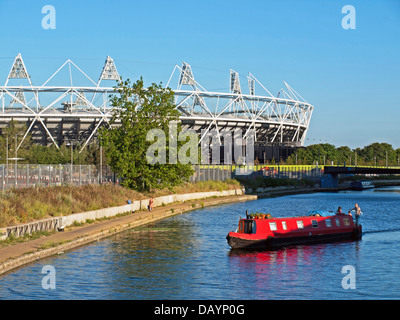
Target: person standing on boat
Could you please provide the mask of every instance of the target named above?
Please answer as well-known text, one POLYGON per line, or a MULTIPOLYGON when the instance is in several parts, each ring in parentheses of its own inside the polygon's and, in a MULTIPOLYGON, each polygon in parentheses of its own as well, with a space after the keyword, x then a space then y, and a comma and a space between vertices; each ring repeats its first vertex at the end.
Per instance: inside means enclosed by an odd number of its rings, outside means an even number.
POLYGON ((354 208, 350 210, 354 210, 355 211, 356 225, 358 225, 358 223, 360 216, 362 213, 360 208, 357 203, 356 203, 354 208))
POLYGON ((337 210, 336 215, 341 215, 342 214, 342 210, 340 206, 339 206, 337 210))

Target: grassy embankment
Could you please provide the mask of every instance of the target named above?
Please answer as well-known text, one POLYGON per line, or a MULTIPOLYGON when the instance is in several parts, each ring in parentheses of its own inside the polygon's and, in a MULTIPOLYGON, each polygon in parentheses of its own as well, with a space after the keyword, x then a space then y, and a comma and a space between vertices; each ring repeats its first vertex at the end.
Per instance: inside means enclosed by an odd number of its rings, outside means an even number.
POLYGON ((76 187, 69 186, 65 186, 42 188, 26 188, 6 190, 0 193, 0 227, 4 227, 57 216, 64 216, 69 214, 94 210, 127 204, 127 200, 133 200, 147 199, 152 196, 156 197, 171 194, 179 194, 196 192, 219 191, 233 189, 240 187, 240 183, 235 180, 228 180, 224 182, 216 181, 210 181, 194 183, 186 183, 176 187, 171 190, 157 190, 147 193, 142 193, 122 187, 118 185, 88 185, 76 187))

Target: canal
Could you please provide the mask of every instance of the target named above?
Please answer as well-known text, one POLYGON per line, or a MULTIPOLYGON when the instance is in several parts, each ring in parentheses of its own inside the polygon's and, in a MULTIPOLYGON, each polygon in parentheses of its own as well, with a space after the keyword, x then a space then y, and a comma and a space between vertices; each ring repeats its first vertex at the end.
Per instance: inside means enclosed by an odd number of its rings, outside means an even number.
POLYGON ((13 271, 0 277, 0 299, 7 299, 313 299, 400 299, 400 243, 400 187, 392 187, 358 192, 318 193, 296 195, 223 205, 196 210, 113 236, 59 255, 47 258, 13 271), (239 217, 244 216, 246 210, 270 213, 276 217, 304 215, 313 209, 336 210, 339 205, 346 211, 354 206, 356 202, 360 205, 363 215, 361 220, 364 233, 361 241, 295 246, 273 251, 232 252, 224 239, 228 231, 236 229, 239 217), (43 289, 42 281, 46 274, 42 273, 44 266, 53 266, 55 273, 55 289, 43 289), (342 285, 348 266, 353 268, 355 289, 345 289, 342 285))

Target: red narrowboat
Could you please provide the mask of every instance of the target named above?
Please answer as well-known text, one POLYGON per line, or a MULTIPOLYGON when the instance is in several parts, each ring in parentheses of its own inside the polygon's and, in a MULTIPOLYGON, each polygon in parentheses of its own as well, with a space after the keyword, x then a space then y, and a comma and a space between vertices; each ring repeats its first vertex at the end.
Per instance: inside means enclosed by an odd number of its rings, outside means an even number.
POLYGON ((292 245, 316 243, 343 240, 357 240, 361 239, 362 233, 362 225, 356 225, 351 215, 341 214, 332 215, 332 213, 325 214, 320 211, 313 211, 307 216, 294 217, 274 218, 269 215, 257 214, 259 215, 250 215, 246 214, 246 218, 240 219, 238 229, 234 232, 230 232, 227 236, 227 240, 232 249, 272 249, 292 245))

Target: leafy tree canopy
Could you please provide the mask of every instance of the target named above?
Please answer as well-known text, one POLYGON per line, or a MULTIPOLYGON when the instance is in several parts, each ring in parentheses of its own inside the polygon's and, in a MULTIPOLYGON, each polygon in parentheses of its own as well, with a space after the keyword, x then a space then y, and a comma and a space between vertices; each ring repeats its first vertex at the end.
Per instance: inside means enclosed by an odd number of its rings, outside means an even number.
POLYGON ((297 149, 295 153, 290 156, 289 162, 293 164, 297 154, 297 164, 313 164, 317 162, 322 165, 325 159, 325 164, 341 164, 354 165, 356 160, 358 165, 386 165, 386 158, 388 165, 397 165, 400 159, 400 149, 393 149, 392 145, 385 143, 380 143, 376 142, 361 148, 351 149, 347 146, 336 147, 330 144, 316 144, 297 149))
MULTIPOLYGON (((100 140, 105 149, 111 168, 123 178, 122 184, 130 188, 141 191, 147 191, 153 188, 161 189, 166 187, 170 188, 179 184, 183 181, 187 181, 193 172, 191 165, 178 163, 170 163, 169 143, 172 138, 169 133, 169 123, 176 122, 177 134, 182 130, 179 120, 179 113, 176 109, 174 101, 174 94, 172 90, 153 83, 150 87, 145 88, 142 77, 136 82, 131 84, 129 80, 121 81, 115 90, 116 94, 111 97, 111 102, 116 111, 111 121, 111 127, 100 129, 100 140), (167 157, 165 163, 150 164, 146 156, 146 152, 153 143, 146 138, 151 129, 161 129, 165 134, 165 147, 164 151, 167 157)), ((177 148, 182 145, 183 141, 177 141, 177 148)))

